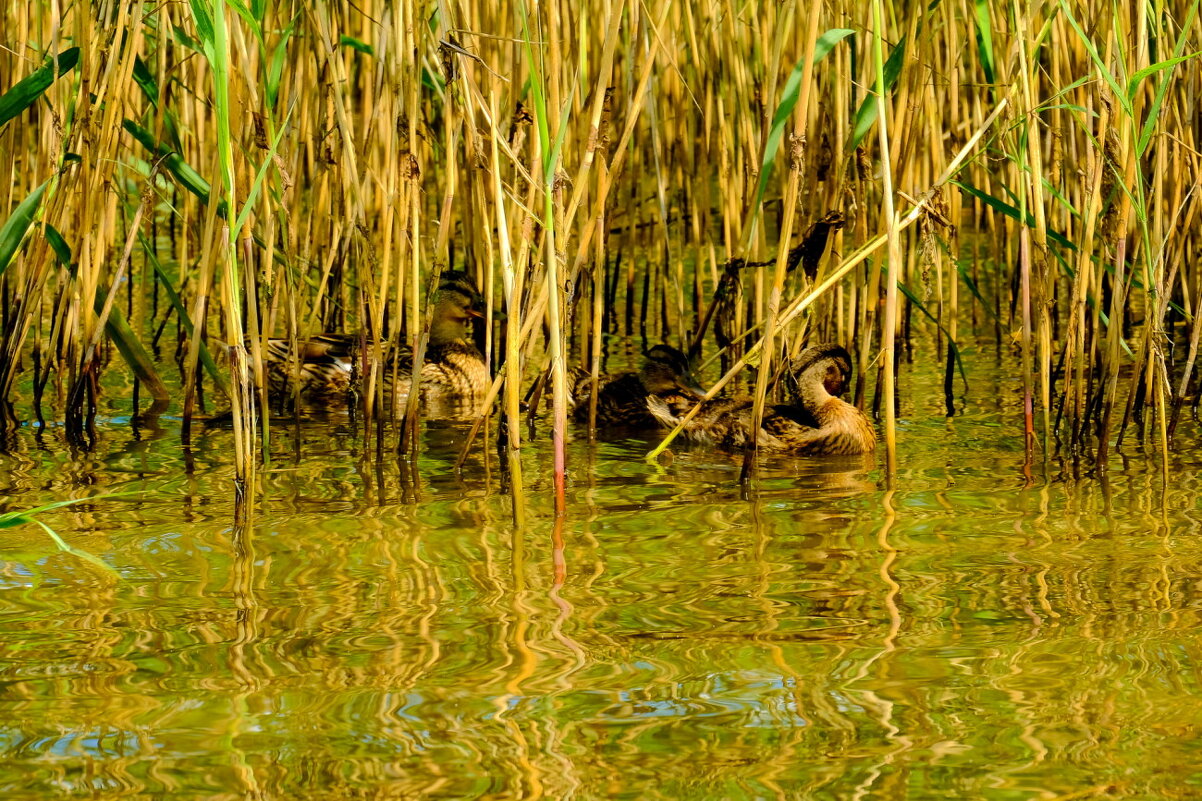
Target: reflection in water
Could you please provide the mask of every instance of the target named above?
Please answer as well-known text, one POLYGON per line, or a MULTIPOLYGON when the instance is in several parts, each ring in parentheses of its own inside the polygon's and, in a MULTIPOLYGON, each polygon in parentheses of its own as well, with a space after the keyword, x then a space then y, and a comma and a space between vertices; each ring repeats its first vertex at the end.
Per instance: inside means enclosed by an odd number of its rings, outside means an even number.
POLYGON ((137 491, 49 513, 44 519, 72 543, 117 568, 119 580, 56 549, 35 526, 0 529, 1 790, 8 799, 65 796, 218 798, 609 797, 645 798, 1180 797, 1198 780, 1198 639, 1202 605, 1196 448, 1182 443, 1166 490, 1154 463, 1116 461, 1106 482, 1070 469, 1023 490, 1022 449, 1009 409, 977 408, 947 422, 937 409, 906 409, 897 492, 883 492, 879 464, 863 460, 762 459, 753 485, 739 487, 739 457, 685 448, 662 466, 642 461, 651 440, 572 444, 568 515, 552 515, 549 444, 537 438, 524 447, 530 525, 516 531, 495 452, 477 447, 460 473, 453 466, 467 426, 450 420, 428 423, 418 464, 375 458, 360 429, 335 415, 278 430, 254 526, 233 530, 229 431, 194 432, 189 454, 180 454, 178 422, 106 421, 92 453, 71 450, 57 429, 21 429, 0 458, 0 492, 8 509, 62 497, 137 491))

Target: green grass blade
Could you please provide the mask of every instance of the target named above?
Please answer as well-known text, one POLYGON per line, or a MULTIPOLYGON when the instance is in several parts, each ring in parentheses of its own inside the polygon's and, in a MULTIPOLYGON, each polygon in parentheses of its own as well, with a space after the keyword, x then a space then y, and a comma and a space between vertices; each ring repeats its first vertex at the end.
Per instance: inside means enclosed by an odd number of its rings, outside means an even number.
POLYGON ((799 98, 800 84, 804 63, 800 60, 790 73, 782 90, 781 99, 774 114, 772 124, 763 154, 759 180, 755 197, 754 206, 758 208, 766 191, 786 125, 799 98))
POLYGON ((197 31, 202 45, 212 42, 215 36, 215 29, 213 17, 206 3, 196 0, 190 0, 190 5, 197 31))
MULTIPOLYGON (((0 514, 0 527, 8 527, 15 524, 11 521, 26 518, 31 518, 41 513, 80 503, 91 502, 101 499, 133 495, 132 491, 131 492, 107 493, 87 497, 70 499, 52 502, 29 509, 16 510, 0 514)), ((20 522, 29 522, 24 519, 20 522)))
MULTIPOLYGON (((170 303, 178 315, 188 337, 194 336, 195 326, 179 294, 173 286, 171 278, 157 257, 150 242, 143 234, 139 233, 139 241, 143 248, 143 252, 153 268, 170 303)), ((199 343, 199 361, 222 392, 228 395, 229 391, 228 382, 219 371, 203 338, 199 343)))
POLYGON ((340 36, 338 45, 348 47, 364 55, 375 56, 374 49, 371 45, 345 34, 340 36))
POLYGON ((257 16, 256 11, 239 0, 225 0, 243 20, 255 36, 260 46, 263 47, 262 30, 262 19, 261 15, 257 16))
POLYGON ((903 282, 899 281, 897 287, 915 307, 933 323, 943 335, 949 344, 959 373, 966 389, 968 384, 959 346, 946 329, 940 324, 936 318, 926 307, 916 293, 909 289, 903 282))
POLYGON ((265 90, 268 108, 275 109, 287 54, 287 46, 293 34, 299 15, 280 33, 280 39, 272 50, 264 66, 265 90))
POLYGON ((1138 71, 1128 80, 1127 89, 1128 100, 1133 103, 1135 96, 1138 91, 1143 80, 1156 73, 1169 68, 1198 56, 1202 51, 1197 51, 1190 54, 1171 58, 1144 68, 1138 71))
POLYGON ((46 524, 40 520, 34 518, 29 521, 41 527, 52 539, 61 550, 95 566, 112 576, 119 579, 121 574, 98 557, 84 550, 75 548, 67 543, 52 529, 46 524))
POLYGON ((173 26, 172 37, 178 44, 198 54, 202 54, 202 49, 200 43, 188 35, 184 29, 177 25, 173 26))
MULTIPOLYGON (((155 367, 154 359, 144 347, 127 321, 122 311, 114 305, 111 309, 105 324, 106 333, 126 363, 137 377, 146 387, 152 398, 163 401, 169 400, 169 393, 155 367)), ((98 314, 104 310, 104 293, 100 291, 95 298, 94 307, 98 314)))
POLYGON ((998 316, 984 298, 976 282, 970 274, 968 269, 970 261, 964 259, 960 259, 955 262, 956 269, 962 281, 976 300, 979 302, 981 307, 989 317, 995 320, 999 320, 998 316))
POLYGON ((268 170, 272 164, 289 121, 292 109, 290 109, 283 122, 276 134, 275 138, 258 169, 254 180, 241 209, 232 231, 231 238, 236 239, 256 203, 268 170))
POLYGON ((72 254, 71 249, 57 229, 49 224, 44 224, 43 229, 43 233, 51 247, 54 251, 59 262, 63 266, 67 268, 69 272, 74 272, 72 265, 72 254))
POLYGON ((139 55, 135 57, 132 77, 136 84, 141 88, 151 104, 157 106, 158 100, 158 87, 156 79, 145 62, 139 55))

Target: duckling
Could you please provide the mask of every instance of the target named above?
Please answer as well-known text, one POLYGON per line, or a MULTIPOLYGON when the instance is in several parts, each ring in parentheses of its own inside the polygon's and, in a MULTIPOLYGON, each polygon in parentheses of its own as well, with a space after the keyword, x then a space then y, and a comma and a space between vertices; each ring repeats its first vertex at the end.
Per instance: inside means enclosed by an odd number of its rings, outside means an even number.
MULTIPOLYGON (((872 452, 876 443, 875 431, 863 412, 839 397, 846 389, 851 373, 851 357, 842 346, 827 343, 808 348, 791 365, 788 374, 795 400, 793 404, 766 406, 757 440, 759 449, 803 455, 846 455, 872 452)), ((690 441, 733 449, 750 446, 753 408, 753 399, 745 398, 704 400, 701 409, 681 433, 690 441)), ((691 403, 669 403, 653 395, 647 401, 650 412, 665 426, 674 427, 692 407, 691 403)))
MULTIPOLYGON (((704 394, 693 379, 687 357, 680 351, 668 345, 659 344, 646 351, 644 364, 640 370, 599 376, 596 420, 598 427, 651 428, 658 424, 646 405, 650 396, 659 397, 669 404, 695 402, 704 394)), ((577 369, 572 372, 569 396, 574 407, 574 417, 577 422, 588 422, 589 399, 593 389, 591 376, 588 371, 577 369)))
MULTIPOLYGON (((420 388, 424 399, 451 400, 475 400, 485 393, 491 381, 484 359, 471 337, 471 318, 482 316, 478 310, 480 296, 468 275, 459 271, 448 271, 443 274, 433 301, 434 305, 428 343, 422 365, 420 388)), ((269 339, 266 355, 270 395, 277 398, 290 398, 299 382, 302 402, 318 405, 338 403, 346 397, 356 365, 361 375, 364 357, 371 359, 375 348, 356 335, 340 334, 323 334, 298 342, 294 358, 288 339, 269 339), (293 373, 299 359, 299 378, 293 373)), ((395 382, 399 404, 409 393, 413 359, 410 348, 382 342, 380 373, 388 394, 395 382)))

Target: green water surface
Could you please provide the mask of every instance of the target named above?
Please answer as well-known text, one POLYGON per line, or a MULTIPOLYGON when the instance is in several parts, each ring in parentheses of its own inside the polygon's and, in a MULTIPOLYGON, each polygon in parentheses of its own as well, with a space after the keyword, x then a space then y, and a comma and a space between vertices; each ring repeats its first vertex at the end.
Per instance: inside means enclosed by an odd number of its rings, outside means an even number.
POLYGON ((679 447, 667 465, 642 460, 654 437, 571 443, 568 513, 552 514, 549 438, 543 430, 523 449, 528 525, 516 530, 505 477, 491 448, 453 470, 464 425, 428 422, 417 466, 374 457, 359 428, 340 415, 275 430, 277 455, 264 475, 264 497, 250 526, 233 526, 231 432, 201 429, 185 451, 177 418, 133 426, 127 400, 112 399, 91 452, 71 447, 60 428, 25 426, 9 437, 0 456, 0 511, 110 492, 134 493, 54 511, 41 518, 72 544, 111 565, 114 575, 59 549, 36 525, 0 530, 0 798, 13 799, 729 798, 1174 799, 1202 797, 1200 658, 1202 559, 1196 422, 1187 421, 1165 477, 1133 431, 1105 472, 1055 459, 1024 465, 1017 385, 998 376, 987 355, 978 358, 959 415, 945 418, 937 374, 907 373, 896 490, 886 490, 880 460, 761 458, 756 479, 740 487, 738 457, 679 447))

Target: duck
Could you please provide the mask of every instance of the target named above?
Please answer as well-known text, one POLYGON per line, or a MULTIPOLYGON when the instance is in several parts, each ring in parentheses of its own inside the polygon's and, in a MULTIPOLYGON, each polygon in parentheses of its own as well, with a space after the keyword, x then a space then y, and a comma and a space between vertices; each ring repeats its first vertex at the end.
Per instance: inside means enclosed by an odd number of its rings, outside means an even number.
MULTIPOLYGON (((647 405, 648 398, 656 397, 669 404, 681 404, 698 401, 704 393, 697 385, 693 377, 687 356, 679 350, 666 344, 658 344, 644 352, 645 360, 640 370, 598 375, 596 423, 598 427, 620 427, 634 429, 654 428, 659 424, 647 405)), ((573 410, 573 417, 579 423, 587 423, 589 416, 589 401, 594 387, 589 371, 577 368, 570 375, 569 397, 573 410)))
MULTIPOLYGON (((480 398, 488 389, 491 379, 485 360, 472 337, 472 319, 480 317, 481 297, 467 273, 455 270, 443 272, 434 299, 428 342, 421 370, 420 388, 423 400, 454 401, 472 401, 480 398)), ((288 401, 299 390, 301 403, 311 405, 334 405, 345 402, 355 377, 363 375, 364 360, 373 358, 377 345, 354 334, 326 333, 296 342, 295 356, 290 339, 269 338, 265 354, 270 398, 288 401)), ((395 387, 398 405, 407 398, 411 384, 413 354, 408 346, 379 342, 380 372, 386 395, 395 387)))
MULTIPOLYGON (((862 411, 840 397, 848 386, 851 374, 851 357, 845 348, 832 342, 806 348, 791 364, 787 373, 787 384, 794 397, 792 404, 766 406, 756 441, 757 448, 767 451, 809 456, 852 455, 873 452, 877 442, 874 428, 862 411)), ((751 446, 754 401, 749 397, 701 400, 701 407, 681 432, 687 441, 730 449, 742 449, 751 446)), ((647 398, 648 410, 663 426, 674 428, 697 403, 679 401, 672 403, 654 395, 647 398)))

